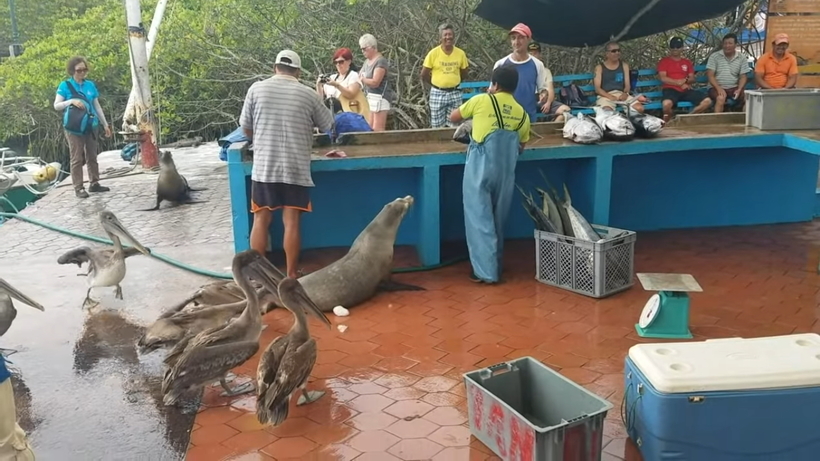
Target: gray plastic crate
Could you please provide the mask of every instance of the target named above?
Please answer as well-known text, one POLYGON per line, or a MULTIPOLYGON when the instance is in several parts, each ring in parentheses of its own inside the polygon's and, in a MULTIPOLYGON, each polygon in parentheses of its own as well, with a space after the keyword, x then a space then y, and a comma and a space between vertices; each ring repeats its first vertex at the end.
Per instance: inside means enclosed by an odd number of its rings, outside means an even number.
POLYGON ((746 90, 746 125, 762 130, 815 130, 820 129, 820 89, 779 89, 767 90, 746 90))
POLYGON ((603 241, 593 242, 539 230, 534 230, 536 258, 536 279, 543 283, 595 298, 602 298, 627 289, 634 285, 634 247, 636 239, 636 232, 598 225, 592 225, 603 241))
POLYGON ((603 426, 607 412, 613 408, 612 404, 568 379, 531 357, 524 357, 464 374, 468 405, 469 426, 472 434, 501 458, 505 460, 560 461, 566 460, 581 461, 599 461, 601 457, 603 426))

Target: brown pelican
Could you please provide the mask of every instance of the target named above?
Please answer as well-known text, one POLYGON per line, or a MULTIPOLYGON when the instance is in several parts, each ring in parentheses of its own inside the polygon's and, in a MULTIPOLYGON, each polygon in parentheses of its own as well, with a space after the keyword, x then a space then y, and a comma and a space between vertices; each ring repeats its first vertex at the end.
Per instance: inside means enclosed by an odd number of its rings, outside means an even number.
POLYGON ((99 214, 102 226, 113 243, 114 248, 98 248, 94 249, 84 246, 68 251, 58 258, 58 264, 77 264, 80 268, 84 262, 88 262, 88 273, 79 275, 88 275, 88 288, 86 297, 83 304, 84 308, 89 302, 98 303, 90 298, 91 289, 97 287, 115 287, 115 297, 123 300, 122 289, 120 285, 126 274, 125 258, 141 253, 150 256, 150 250, 146 248, 135 239, 112 212, 105 210, 99 214), (123 248, 120 238, 129 241, 134 247, 123 248))
POLYGON ((315 340, 311 337, 308 328, 306 313, 312 313, 330 328, 331 324, 323 312, 310 298, 296 279, 286 278, 279 284, 278 293, 283 306, 294 314, 294 324, 288 333, 278 337, 271 342, 261 357, 257 371, 258 392, 257 403, 257 419, 262 424, 270 423, 275 426, 281 424, 288 416, 290 398, 297 388, 302 392, 296 405, 311 403, 324 395, 325 391, 306 391, 305 386, 317 358, 317 348, 315 340))
POLYGON ((178 342, 165 358, 164 363, 168 366, 162 384, 165 405, 174 405, 183 392, 194 390, 218 378, 227 395, 236 395, 252 391, 254 387, 252 382, 232 389, 227 386, 225 375, 232 369, 248 360, 258 351, 262 324, 259 299, 251 284, 251 278, 255 279, 271 291, 276 292, 279 282, 284 278, 284 274, 255 250, 247 250, 234 256, 232 266, 233 278, 246 295, 247 302, 242 314, 225 325, 216 326, 195 335, 189 335, 178 342))
MULTIPOLYGON (((140 353, 145 354, 160 348, 174 345, 179 341, 188 336, 193 336, 206 330, 225 325, 244 311, 247 304, 247 299, 231 303, 216 305, 200 305, 189 310, 179 311, 169 311, 164 313, 152 324, 147 328, 136 344, 140 347, 140 353)), ((271 302, 265 301, 266 306, 271 302)))
MULTIPOLYGON (((16 289, 0 277, 0 336, 2 336, 7 332, 17 315, 16 307, 14 307, 12 298, 17 300, 39 310, 44 311, 44 307, 16 289)), ((7 354, 13 351, 7 351, 7 354)))

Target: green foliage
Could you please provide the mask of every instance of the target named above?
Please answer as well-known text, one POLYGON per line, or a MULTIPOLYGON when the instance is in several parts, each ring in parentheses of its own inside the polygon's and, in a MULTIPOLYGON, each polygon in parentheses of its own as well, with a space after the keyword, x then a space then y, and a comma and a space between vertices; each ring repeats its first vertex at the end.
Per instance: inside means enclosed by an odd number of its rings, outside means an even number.
MULTIPOLYGON (((480 0, 288 0, 259 2, 252 0, 171 0, 168 6, 149 65, 153 99, 160 123, 162 141, 168 142, 182 137, 198 135, 210 140, 235 129, 246 91, 253 82, 271 75, 274 57, 283 47, 295 50, 302 56, 304 83, 313 87, 317 74, 334 71, 330 58, 336 48, 344 46, 353 50, 355 63, 363 63, 357 40, 365 33, 372 33, 379 42, 379 50, 392 62, 391 76, 401 97, 389 121, 392 128, 418 128, 428 126, 426 94, 418 79, 425 54, 438 43, 436 28, 442 21, 455 25, 457 45, 465 50, 471 65, 469 80, 487 80, 494 61, 511 52, 506 32, 471 13, 480 0)), ((119 129, 131 86, 131 82, 125 12, 122 0, 18 0, 18 20, 22 34, 29 38, 23 56, 0 63, 0 140, 30 143, 30 151, 47 159, 57 158, 66 150, 59 115, 52 107, 57 85, 65 78, 65 62, 76 53, 88 57, 91 69, 89 76, 100 89, 102 104, 109 122, 119 129)), ((553 74, 589 72, 601 56, 600 49, 569 49, 544 46, 544 56, 553 74)), ((667 37, 679 30, 622 44, 625 57, 634 68, 652 67, 666 52, 667 37)), ((156 0, 142 2, 143 25, 149 27, 156 0)), ((10 28, 0 5, 0 41, 10 28)), ((107 141, 106 149, 114 147, 114 142, 107 141)))
POLYGON ((102 5, 89 9, 81 17, 59 20, 54 25, 54 33, 46 38, 30 42, 22 56, 5 61, 0 67, 0 107, 5 115, 0 122, 0 139, 12 139, 19 136, 28 136, 31 140, 33 149, 48 158, 55 158, 63 144, 59 113, 53 110, 53 104, 58 84, 66 77, 66 63, 73 55, 84 55, 90 62, 90 71, 88 77, 96 83, 101 94, 101 103, 108 119, 114 118, 124 107, 122 96, 125 88, 130 88, 129 56, 124 35, 124 15, 121 2, 117 0, 105 0, 102 5))
MULTIPOLYGON (((18 31, 23 42, 30 40, 38 40, 51 35, 55 23, 59 20, 79 17, 89 8, 100 3, 99 1, 91 0, 15 0, 18 31)), ((3 0, 0 4, 0 47, 6 51, 11 41, 11 23, 9 5, 8 0, 3 0)))

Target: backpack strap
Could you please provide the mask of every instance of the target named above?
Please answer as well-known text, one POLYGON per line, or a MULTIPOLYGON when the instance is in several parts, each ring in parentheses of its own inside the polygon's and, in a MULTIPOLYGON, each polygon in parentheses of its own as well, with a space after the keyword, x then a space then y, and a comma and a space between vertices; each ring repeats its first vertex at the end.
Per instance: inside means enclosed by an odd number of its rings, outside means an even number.
POLYGON ((67 86, 73 97, 80 99, 90 104, 90 101, 86 98, 84 94, 81 93, 76 89, 71 80, 73 80, 70 78, 66 80, 67 86))
POLYGON ((522 117, 519 123, 515 129, 516 133, 519 129, 520 130, 524 123, 525 119, 525 118, 528 114, 522 109, 522 117))
MULTIPOLYGON (((501 113, 500 108, 494 94, 489 93, 490 98, 493 105, 497 120, 499 129, 504 129, 504 125, 503 120, 501 113)), ((513 131, 518 131, 523 125, 525 119, 523 115, 517 126, 513 131)), ((526 112, 522 109, 522 114, 526 116, 526 112)))
POLYGON ((504 125, 503 120, 499 106, 496 98, 494 94, 488 93, 489 96, 493 105, 494 111, 496 116, 499 129, 504 129, 504 125))

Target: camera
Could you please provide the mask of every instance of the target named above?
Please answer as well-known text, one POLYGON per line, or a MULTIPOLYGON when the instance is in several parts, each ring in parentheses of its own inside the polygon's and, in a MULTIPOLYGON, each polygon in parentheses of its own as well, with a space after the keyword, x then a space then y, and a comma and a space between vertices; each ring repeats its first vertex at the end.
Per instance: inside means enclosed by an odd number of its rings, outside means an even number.
POLYGON ((319 77, 319 83, 324 84, 329 82, 330 80, 331 74, 321 74, 319 77))

